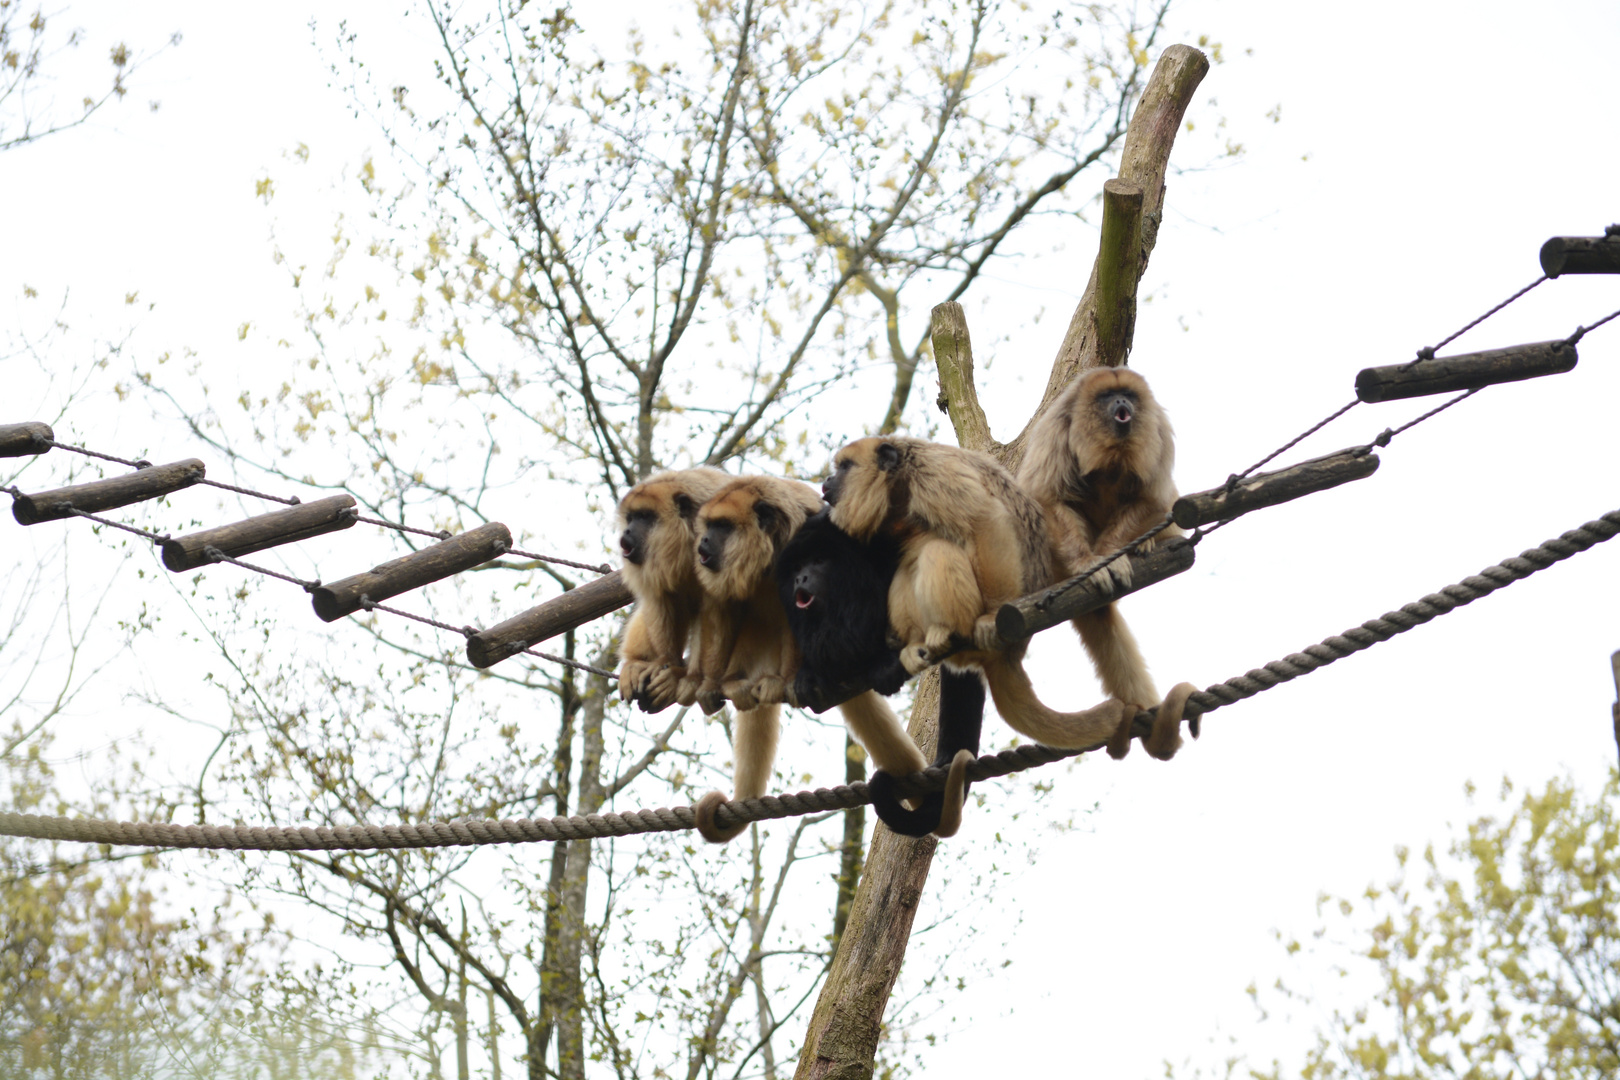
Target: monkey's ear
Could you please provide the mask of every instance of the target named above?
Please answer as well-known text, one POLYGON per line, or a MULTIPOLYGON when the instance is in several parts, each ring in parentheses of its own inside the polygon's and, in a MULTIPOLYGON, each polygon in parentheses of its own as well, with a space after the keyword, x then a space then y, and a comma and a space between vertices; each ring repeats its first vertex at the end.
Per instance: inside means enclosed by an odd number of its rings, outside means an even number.
POLYGON ((690 521, 695 517, 699 508, 697 503, 691 497, 684 493, 676 493, 673 498, 678 514, 682 519, 690 521))
POLYGON ((760 501, 755 504, 755 515, 761 530, 768 534, 775 534, 784 517, 780 510, 772 504, 764 501, 760 501))
POLYGON ((878 445, 875 456, 879 469, 885 472, 894 472, 900 462, 900 451, 893 443, 885 442, 878 445))

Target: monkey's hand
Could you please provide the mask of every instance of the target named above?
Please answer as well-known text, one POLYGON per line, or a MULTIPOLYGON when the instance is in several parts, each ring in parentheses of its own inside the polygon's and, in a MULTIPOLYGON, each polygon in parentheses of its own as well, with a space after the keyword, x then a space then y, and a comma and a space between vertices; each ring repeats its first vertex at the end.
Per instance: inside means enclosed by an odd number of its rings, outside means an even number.
POLYGON ((661 711, 677 700, 678 690, 686 675, 686 669, 683 665, 665 664, 651 671, 638 698, 644 710, 650 713, 661 711))
POLYGON ((674 700, 683 706, 690 706, 696 703, 697 698, 702 682, 701 678, 695 673, 688 672, 677 683, 674 692, 674 700))
POLYGON ((787 687, 785 682, 781 677, 773 675, 765 675, 755 681, 750 689, 757 704, 779 704, 785 701, 787 697, 787 687))
POLYGON ((932 658, 936 659, 948 654, 952 648, 954 635, 951 626, 939 623, 928 626, 925 632, 924 642, 932 658))
POLYGON ((650 661, 626 659, 622 664, 618 676, 618 683, 621 700, 628 701, 639 696, 649 675, 656 666, 650 661))
POLYGON ((754 684, 744 677, 734 677, 725 681, 722 685, 722 692, 726 698, 730 699, 735 709, 740 711, 754 709, 760 704, 754 693, 754 684))

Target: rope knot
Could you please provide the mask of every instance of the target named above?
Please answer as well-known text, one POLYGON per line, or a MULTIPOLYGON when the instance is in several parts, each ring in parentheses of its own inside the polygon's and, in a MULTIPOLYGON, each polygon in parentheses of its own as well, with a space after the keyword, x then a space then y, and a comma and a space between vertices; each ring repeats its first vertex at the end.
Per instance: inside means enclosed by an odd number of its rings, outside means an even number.
POLYGON ((1378 435, 1373 441, 1373 445, 1380 447, 1387 447, 1394 436, 1395 432, 1391 429, 1386 428, 1383 432, 1378 435))
POLYGON ((1432 360, 1435 358, 1435 348, 1432 346, 1427 346, 1417 350, 1416 357, 1417 361, 1432 360))

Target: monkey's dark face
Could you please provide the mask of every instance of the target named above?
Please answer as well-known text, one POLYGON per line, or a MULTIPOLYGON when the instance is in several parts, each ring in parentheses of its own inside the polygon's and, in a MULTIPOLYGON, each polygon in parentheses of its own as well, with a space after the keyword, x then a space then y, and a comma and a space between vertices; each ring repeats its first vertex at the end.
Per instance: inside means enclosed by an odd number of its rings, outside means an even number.
POLYGON ((828 570, 828 563, 819 560, 808 563, 797 571, 794 577, 794 602, 797 609, 807 611, 813 608, 824 588, 828 570))
MULTIPOLYGON (((822 490, 824 500, 831 506, 836 506, 852 473, 857 467, 858 449, 862 443, 857 443, 840 451, 835 460, 833 473, 823 481, 822 490)), ((889 442, 878 442, 872 450, 873 462, 881 473, 887 474, 892 473, 899 467, 901 456, 898 447, 889 442)), ((861 442, 877 442, 869 439, 861 442)))
POLYGON ((625 527, 619 540, 622 555, 627 563, 639 566, 643 564, 647 556, 648 536, 657 525, 658 515, 653 509, 637 509, 627 516, 625 527))
POLYGON ((734 523, 724 520, 714 520, 707 523, 698 541, 697 550, 699 565, 712 572, 719 573, 723 569, 725 550, 735 530, 734 523))
POLYGON ((1096 395, 1094 407, 1115 438, 1119 440, 1128 439, 1132 433, 1139 410, 1139 397, 1134 391, 1117 387, 1096 395))

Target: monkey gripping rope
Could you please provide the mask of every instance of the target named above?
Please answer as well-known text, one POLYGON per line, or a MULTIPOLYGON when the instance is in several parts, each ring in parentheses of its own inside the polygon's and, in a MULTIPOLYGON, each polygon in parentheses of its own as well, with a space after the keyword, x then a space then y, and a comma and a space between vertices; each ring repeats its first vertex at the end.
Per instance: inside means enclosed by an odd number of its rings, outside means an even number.
MULTIPOLYGON (((695 823, 691 806, 617 813, 521 820, 460 819, 416 824, 319 827, 224 826, 126 822, 0 813, 0 835, 73 842, 154 847, 271 850, 367 850, 464 846, 598 838, 692 829, 695 823)), ((1620 534, 1620 509, 1429 595, 1314 645, 1191 695, 1185 715, 1194 718, 1310 673, 1452 611, 1620 534)), ((716 821, 723 826, 853 807, 870 802, 865 782, 721 804, 716 821)), ((1098 749, 1101 745, 1078 750, 1029 745, 979 758, 967 771, 975 782, 1006 775, 1098 749)), ((898 787, 907 796, 944 789, 946 770, 942 766, 900 780, 898 787)), ((1138 712, 1133 725, 1138 734, 1147 734, 1154 712, 1138 712)))

